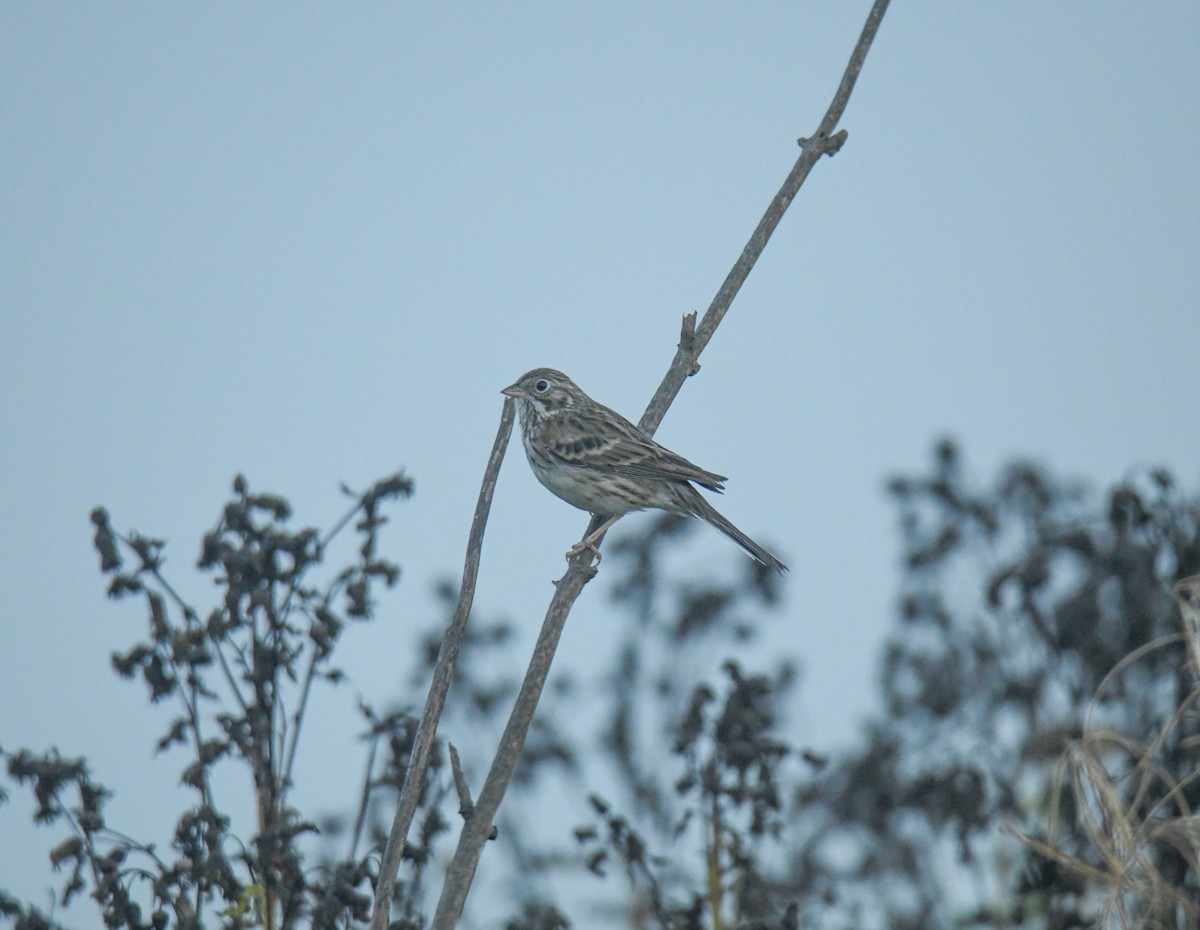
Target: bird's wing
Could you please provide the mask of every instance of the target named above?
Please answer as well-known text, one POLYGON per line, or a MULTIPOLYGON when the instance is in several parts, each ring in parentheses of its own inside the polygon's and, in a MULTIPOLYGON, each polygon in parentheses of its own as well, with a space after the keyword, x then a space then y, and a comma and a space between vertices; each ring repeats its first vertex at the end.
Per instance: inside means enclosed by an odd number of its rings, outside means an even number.
POLYGON ((629 477, 694 482, 712 491, 722 492, 726 477, 702 469, 656 442, 619 414, 606 408, 595 410, 581 410, 557 417, 547 423, 542 436, 543 441, 564 464, 629 477))

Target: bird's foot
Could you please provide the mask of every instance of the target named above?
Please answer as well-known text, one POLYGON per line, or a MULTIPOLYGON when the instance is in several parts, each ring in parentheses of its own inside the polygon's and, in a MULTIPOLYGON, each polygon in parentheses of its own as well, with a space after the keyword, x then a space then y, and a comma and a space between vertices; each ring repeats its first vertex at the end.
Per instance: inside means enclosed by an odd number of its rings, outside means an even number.
POLYGON ((595 565, 599 565, 602 559, 602 555, 597 546, 594 536, 589 536, 574 545, 565 553, 565 557, 568 562, 585 551, 590 551, 595 557, 595 565))

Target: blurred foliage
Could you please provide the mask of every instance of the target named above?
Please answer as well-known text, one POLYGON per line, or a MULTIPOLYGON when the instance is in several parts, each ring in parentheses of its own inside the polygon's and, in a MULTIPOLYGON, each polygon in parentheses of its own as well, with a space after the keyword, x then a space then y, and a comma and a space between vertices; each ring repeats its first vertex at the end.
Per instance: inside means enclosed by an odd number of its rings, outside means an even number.
POLYGON ((990 489, 975 488, 956 448, 948 442, 937 446, 930 475, 895 479, 888 488, 899 509, 905 567, 897 627, 883 651, 881 707, 856 748, 796 795, 799 836, 790 864, 814 927, 833 913, 857 926, 1067 928, 1123 918, 1112 926, 1197 927, 1200 890, 1195 841, 1130 845, 1114 863, 1085 823, 1098 798, 1089 790, 1067 791, 1060 773, 1087 746, 1096 779, 1108 767, 1106 816, 1187 826, 1200 798, 1196 777, 1196 668, 1190 665, 1180 615, 1169 593, 1173 581, 1200 571, 1200 505, 1161 470, 1117 486, 1098 502, 1079 485, 1024 462, 1006 467, 990 489), (1096 878, 1140 867, 1161 877, 1161 885, 1140 895, 1096 878), (1008 829, 1047 839, 1063 855, 1052 858, 1003 834, 1008 829), (1125 759, 1098 747, 1099 734, 1120 734, 1125 759), (1136 775, 1149 766, 1160 776, 1152 786, 1136 775), (1063 867, 1068 860, 1098 867, 1092 872, 1063 867))
MULTIPOLYGON (((798 656, 777 650, 764 670, 746 668, 766 619, 781 609, 779 578, 734 552, 728 574, 697 576, 678 556, 693 523, 663 513, 640 517, 613 540, 602 570, 612 648, 580 682, 556 669, 498 823, 500 841, 485 861, 493 883, 472 896, 481 925, 530 930, 586 926, 730 930, 1138 927, 1195 930, 1200 925, 1197 628, 1183 624, 1173 583, 1200 570, 1200 505, 1161 470, 1139 475, 1100 496, 1027 462, 1008 466, 986 487, 972 480, 955 446, 941 443, 926 474, 895 478, 888 487, 899 514, 902 567, 895 626, 881 654, 879 710, 834 752, 789 745, 789 709, 797 704, 798 656), (573 825, 547 813, 550 794, 579 816, 573 825)), ((353 513, 329 534, 287 531, 288 504, 235 484, 235 497, 203 544, 199 568, 214 574, 220 602, 202 618, 178 597, 162 573, 161 542, 113 533, 104 511, 95 512, 96 547, 113 596, 143 598, 149 638, 113 658, 118 673, 143 680, 152 701, 173 703, 180 711, 158 744, 188 748, 182 779, 195 798, 179 820, 168 852, 124 838, 104 823, 105 789, 92 781, 85 761, 19 751, 5 754, 11 777, 33 789, 39 820, 69 827, 51 862, 66 874, 61 901, 88 890, 111 927, 355 926, 366 920, 378 860, 416 727, 408 712, 362 709, 366 744, 361 798, 338 813, 304 816, 288 803, 291 763, 314 682, 344 680, 331 660, 345 621, 371 617, 377 584, 395 584, 399 570, 376 555, 381 502, 410 493, 408 480, 396 475, 356 498, 353 513), (242 764, 255 786, 260 823, 236 830, 211 794, 212 766, 242 764), (322 585, 309 582, 330 538, 352 518, 362 541, 355 561, 322 585)), ((475 615, 441 727, 459 742, 468 782, 480 780, 524 663, 510 626, 475 615)), ((392 909, 395 927, 421 927, 437 842, 453 819, 454 792, 438 751, 392 909)), ((444 625, 413 646, 412 688, 395 706, 419 705, 444 625)), ((0 894, 0 919, 22 929, 58 926, 52 917, 0 894)), ((447 583, 438 588, 439 613, 452 613, 456 590, 447 583)))
POLYGON ((1153 471, 1096 496, 1028 462, 1005 467, 990 488, 973 484, 953 443, 938 444, 928 474, 895 478, 888 487, 900 515, 902 570, 896 625, 882 652, 880 710, 835 754, 790 747, 781 737, 795 671, 787 659, 765 675, 750 675, 728 662, 725 686, 696 685, 686 658, 692 652, 736 649, 755 633, 775 599, 770 577, 750 569, 736 582, 674 581, 661 563, 667 540, 688 526, 662 516, 612 550, 618 611, 628 622, 604 699, 610 702, 605 751, 620 786, 592 799, 596 820, 576 830, 586 868, 611 879, 619 862, 626 890, 595 911, 610 925, 667 928, 1066 928, 1080 926, 1195 928, 1200 924, 1199 715, 1200 653, 1171 596, 1172 582, 1200 571, 1200 504, 1163 471, 1153 471))
MULTIPOLYGON (((372 866, 367 853, 352 843, 348 856, 315 869, 306 866, 301 841, 316 825, 289 802, 293 765, 308 705, 318 683, 342 684, 344 675, 332 656, 347 622, 372 619, 376 586, 396 584, 400 569, 377 554, 384 505, 412 494, 412 481, 397 473, 356 495, 351 510, 328 534, 290 528, 291 506, 277 495, 253 493, 240 475, 215 527, 203 537, 197 569, 211 576, 219 597, 203 612, 182 599, 165 573, 163 541, 113 530, 106 510, 93 510, 94 543, 113 598, 141 598, 147 617, 147 639, 111 656, 117 674, 144 682, 150 702, 174 707, 175 715, 156 742, 158 752, 179 746, 187 756, 179 781, 192 796, 179 815, 166 848, 128 837, 108 823, 103 806, 111 792, 94 780, 85 760, 64 758, 56 750, 3 752, 9 777, 34 793, 38 823, 66 826, 67 838, 52 851, 51 866, 68 874, 57 901, 64 906, 85 890, 95 900, 107 928, 155 928, 339 926, 370 915, 372 866), (213 788, 212 771, 222 764, 240 768, 254 788, 256 823, 235 825, 213 788), (322 581, 328 544, 353 520, 358 551, 349 565, 322 581)), ((408 759, 413 723, 404 713, 380 717, 364 705, 370 758, 382 751, 381 771, 368 769, 363 801, 396 789, 408 759)), ((56 919, 0 893, 0 924, 7 918, 20 930, 60 927, 56 919)), ((397 911, 411 911, 410 891, 425 866, 424 847, 419 841, 412 849, 413 881, 397 890, 397 911)), ((426 839, 446 828, 431 798, 425 806, 422 836, 426 839)))

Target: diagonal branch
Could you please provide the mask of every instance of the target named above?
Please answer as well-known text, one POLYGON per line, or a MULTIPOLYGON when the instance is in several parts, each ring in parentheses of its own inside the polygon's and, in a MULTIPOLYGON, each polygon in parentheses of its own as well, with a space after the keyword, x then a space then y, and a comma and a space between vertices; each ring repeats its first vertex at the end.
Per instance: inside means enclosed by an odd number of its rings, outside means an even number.
POLYGON ((487 464, 470 531, 459 597, 454 614, 440 647, 426 704, 419 724, 392 826, 381 863, 371 922, 371 930, 386 930, 389 923, 389 912, 393 889, 408 832, 421 796, 430 755, 459 650, 463 641, 477 581, 484 533, 499 472, 513 424, 514 401, 505 399, 500 424, 487 464))
MULTIPOLYGON (((588 580, 595 574, 590 552, 584 551, 571 560, 566 573, 558 582, 496 756, 477 801, 461 832, 430 930, 453 930, 459 919, 485 841, 516 766, 558 642, 569 611, 588 580)), ((824 154, 834 154, 846 140, 845 132, 834 133, 890 0, 875 0, 837 91, 813 139, 801 140, 802 152, 697 327, 694 314, 685 315, 682 335, 674 360, 638 425, 652 435, 687 377, 697 370, 696 361, 712 336, 814 164, 824 154)), ((589 533, 599 525, 594 517, 589 533)))
POLYGON ((684 331, 674 359, 638 425, 651 435, 655 432, 686 378, 697 371, 696 360, 708 343, 764 249, 769 239, 813 167, 823 154, 833 155, 841 148, 847 137, 845 129, 835 134, 834 130, 843 115, 867 54, 890 0, 875 0, 837 91, 816 132, 811 139, 799 139, 802 151, 693 333, 688 333, 688 317, 684 317, 684 331))

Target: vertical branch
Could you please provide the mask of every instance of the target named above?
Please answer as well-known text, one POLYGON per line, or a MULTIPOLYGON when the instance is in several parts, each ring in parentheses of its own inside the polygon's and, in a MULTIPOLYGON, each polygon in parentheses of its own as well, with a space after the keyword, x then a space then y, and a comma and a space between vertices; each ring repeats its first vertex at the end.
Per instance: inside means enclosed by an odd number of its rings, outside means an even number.
POLYGON ((486 467, 470 531, 459 597, 453 617, 443 639, 436 662, 430 689, 418 728, 392 826, 381 863, 371 922, 371 930, 386 930, 394 884, 410 827, 421 795, 430 754, 456 660, 463 640, 476 585, 484 534, 497 479, 513 424, 515 404, 511 399, 505 399, 499 427, 486 467))
MULTIPOLYGON (((465 822, 431 925, 431 930, 452 930, 458 922, 484 845, 499 806, 514 771, 568 613, 588 580, 595 574, 590 553, 584 552, 572 559, 565 575, 559 580, 493 764, 471 814, 465 822)), ((831 135, 842 114, 890 0, 875 0, 835 96, 813 139, 801 141, 802 153, 768 208, 698 326, 694 326, 694 315, 685 316, 679 347, 667 373, 638 424, 648 434, 654 433, 685 379, 696 370, 696 360, 715 331, 783 215, 816 162, 824 154, 834 154, 847 138, 844 131, 831 135)), ((372 922, 372 930, 383 930, 383 925, 372 922)), ((589 532, 597 525, 593 519, 589 532)))
POLYGON ((358 845, 362 835, 369 809, 372 778, 378 748, 381 737, 377 734, 372 736, 364 774, 358 810, 351 836, 350 846, 347 858, 352 862, 356 860, 358 845))
POLYGON ((721 815, 718 790, 714 787, 711 794, 709 816, 709 834, 706 840, 706 866, 711 917, 713 930, 721 930, 723 915, 723 881, 721 855, 723 840, 721 826, 721 815))

